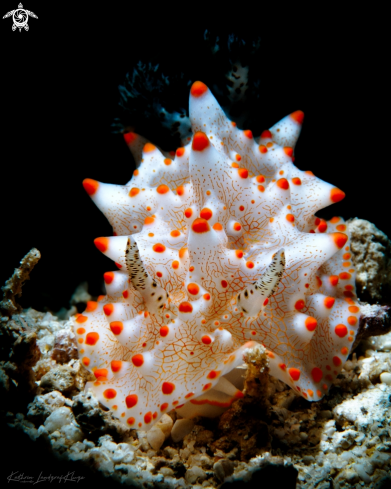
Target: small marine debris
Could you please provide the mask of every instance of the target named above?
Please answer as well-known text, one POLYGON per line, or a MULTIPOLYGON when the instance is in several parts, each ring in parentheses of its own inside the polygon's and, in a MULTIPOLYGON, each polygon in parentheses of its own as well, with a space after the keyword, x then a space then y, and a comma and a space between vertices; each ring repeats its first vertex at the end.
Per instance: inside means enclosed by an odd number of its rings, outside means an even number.
POLYGON ((22 292, 22 287, 25 281, 28 280, 31 272, 41 257, 40 253, 35 247, 28 252, 20 262, 20 267, 16 268, 12 276, 2 288, 4 295, 3 299, 0 303, 0 310, 2 315, 10 317, 14 314, 22 312, 22 308, 16 301, 16 297, 20 297, 22 292))

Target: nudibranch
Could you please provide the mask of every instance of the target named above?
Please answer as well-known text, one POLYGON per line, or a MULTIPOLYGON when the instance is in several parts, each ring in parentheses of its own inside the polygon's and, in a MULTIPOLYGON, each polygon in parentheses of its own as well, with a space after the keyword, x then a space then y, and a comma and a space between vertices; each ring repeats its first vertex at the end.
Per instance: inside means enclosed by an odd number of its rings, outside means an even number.
POLYGON ((243 395, 236 385, 233 372, 242 364, 245 351, 258 343, 266 347, 271 374, 287 384, 306 399, 316 401, 326 394, 347 359, 357 332, 359 313, 355 292, 355 271, 352 264, 347 226, 341 217, 326 221, 315 216, 317 211, 344 198, 343 191, 317 178, 311 171, 301 171, 293 163, 293 151, 301 129, 304 115, 301 111, 294 112, 255 138, 250 130, 240 130, 227 117, 206 85, 198 81, 192 85, 190 93, 190 117, 193 133, 187 144, 173 152, 164 152, 138 134, 128 132, 124 137, 138 165, 129 183, 123 186, 84 180, 84 188, 112 225, 115 236, 97 238, 94 245, 116 263, 117 270, 104 273, 107 295, 88 303, 86 311, 73 319, 81 361, 95 376, 96 380, 88 384, 100 402, 128 427, 148 429, 166 412, 176 408, 184 418, 219 410, 243 395))

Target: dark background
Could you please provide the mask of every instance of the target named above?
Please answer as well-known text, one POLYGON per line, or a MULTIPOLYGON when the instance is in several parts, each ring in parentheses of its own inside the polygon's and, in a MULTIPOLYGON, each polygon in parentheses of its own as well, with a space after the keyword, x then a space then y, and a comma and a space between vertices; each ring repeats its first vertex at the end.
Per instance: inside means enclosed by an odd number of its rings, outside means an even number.
MULTIPOLYGON (((298 109, 305 111, 305 123, 296 151, 296 164, 300 169, 308 170, 345 191, 346 199, 324 211, 321 216, 359 217, 370 221, 391 236, 391 221, 389 217, 390 180, 388 175, 389 155, 389 80, 386 75, 388 38, 379 24, 382 15, 379 11, 374 21, 364 11, 355 18, 335 11, 325 20, 320 13, 308 12, 300 24, 289 20, 284 27, 279 21, 279 14, 263 18, 261 7, 253 11, 246 5, 248 22, 244 23, 232 13, 235 23, 213 22, 203 9, 195 20, 195 12, 159 13, 150 9, 149 5, 108 4, 104 10, 87 4, 77 10, 69 7, 25 0, 24 7, 34 12, 40 19, 29 19, 29 32, 11 31, 12 19, 0 20, 1 48, 1 207, 2 215, 0 284, 4 283, 24 255, 35 246, 43 256, 23 290, 22 305, 44 311, 45 307, 54 312, 67 305, 74 290, 81 281, 88 281, 91 293, 101 294, 103 272, 116 268, 93 246, 94 237, 111 235, 111 228, 80 185, 86 176, 104 182, 124 184, 130 179, 133 168, 132 159, 121 135, 111 134, 111 124, 118 113, 118 86, 138 60, 159 62, 163 69, 188 71, 196 79, 207 80, 213 75, 199 54, 203 31, 208 27, 218 31, 223 38, 230 32, 259 31, 263 44, 259 67, 263 82, 264 108, 259 114, 260 126, 265 130, 286 115, 298 109)), ((63 474, 50 459, 45 459, 50 465, 39 465, 40 456, 14 433, 10 435, 9 464, 3 465, 5 473, 15 460, 20 470, 36 477, 41 469, 53 468, 55 475, 63 474)), ((8 11, 16 8, 17 0, 2 2, 2 16, 8 11)))

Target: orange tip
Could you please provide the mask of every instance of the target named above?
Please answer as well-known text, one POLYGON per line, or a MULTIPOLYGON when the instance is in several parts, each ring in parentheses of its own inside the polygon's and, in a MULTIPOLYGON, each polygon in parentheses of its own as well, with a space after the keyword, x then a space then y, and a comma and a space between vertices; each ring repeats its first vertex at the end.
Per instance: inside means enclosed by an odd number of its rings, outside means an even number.
POLYGON ((310 316, 305 320, 305 325, 308 331, 312 332, 315 331, 315 330, 317 326, 317 320, 314 318, 310 316))
POLYGON ((154 151, 156 148, 153 144, 148 142, 144 145, 143 150, 144 153, 148 153, 154 151))
POLYGON ((107 251, 109 243, 109 241, 107 237, 99 237, 101 238, 96 238, 94 241, 94 243, 98 250, 102 252, 103 253, 107 251))
POLYGON ((271 139, 272 137, 272 133, 268 130, 264 130, 261 134, 261 138, 267 138, 271 139))
POLYGON ((95 194, 99 187, 99 182, 95 180, 87 178, 83 180, 83 186, 86 192, 91 196, 95 194))
POLYGON ((333 297, 325 297, 324 301, 324 305, 327 309, 331 309, 333 306, 335 302, 335 298, 333 297))
POLYGON ((290 157, 292 157, 293 153, 293 149, 294 148, 290 147, 287 146, 283 148, 286 155, 290 157))
POLYGON ((93 301, 87 301, 86 313, 87 312, 93 312, 98 306, 97 302, 93 301))
POLYGON ((113 312, 114 311, 114 307, 113 304, 105 304, 103 307, 104 312, 106 316, 110 316, 113 312))
POLYGON ((200 213, 200 218, 207 220, 209 220, 213 215, 213 211, 212 213, 211 209, 205 207, 205 208, 202 209, 200 213))
POLYGON ((344 199, 345 195, 345 193, 339 189, 335 187, 331 189, 330 194, 331 201, 334 203, 336 203, 344 199))
POLYGON ((193 150, 198 151, 202 151, 210 145, 209 140, 205 133, 204 133, 200 131, 196 132, 193 138, 192 147, 193 150))
POLYGON ((190 91, 191 95, 195 97, 199 97, 201 96, 208 91, 208 88, 203 82, 199 81, 195 81, 192 86, 190 91))
POLYGON ((334 232, 336 233, 332 233, 332 235, 334 242, 339 249, 342 249, 348 239, 348 236, 345 234, 338 232, 334 232))
POLYGON ((106 284, 111 284, 113 282, 114 278, 114 273, 112 272, 105 272, 103 276, 106 284))
POLYGON ((120 321, 114 321, 110 323, 110 328, 114 335, 120 335, 124 328, 123 325, 124 324, 120 321))
POLYGON ((304 119, 304 112, 303 112, 300 110, 296 111, 289 115, 293 120, 299 124, 302 124, 304 119))
POLYGON ((133 132, 129 132, 124 134, 123 135, 124 139, 127 145, 131 144, 136 138, 137 136, 137 134, 133 132))

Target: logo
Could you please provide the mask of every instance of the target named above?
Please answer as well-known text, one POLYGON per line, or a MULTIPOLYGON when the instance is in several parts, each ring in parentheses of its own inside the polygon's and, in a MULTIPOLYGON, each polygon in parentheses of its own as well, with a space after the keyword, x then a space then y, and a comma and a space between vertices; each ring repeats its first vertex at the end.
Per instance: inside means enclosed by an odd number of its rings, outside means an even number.
POLYGON ((29 30, 28 21, 29 16, 38 19, 37 15, 30 11, 22 8, 24 7, 20 2, 17 9, 9 12, 3 16, 3 19, 7 18, 12 16, 13 20, 12 30, 14 31, 18 28, 21 33, 22 27, 27 31, 29 30))

